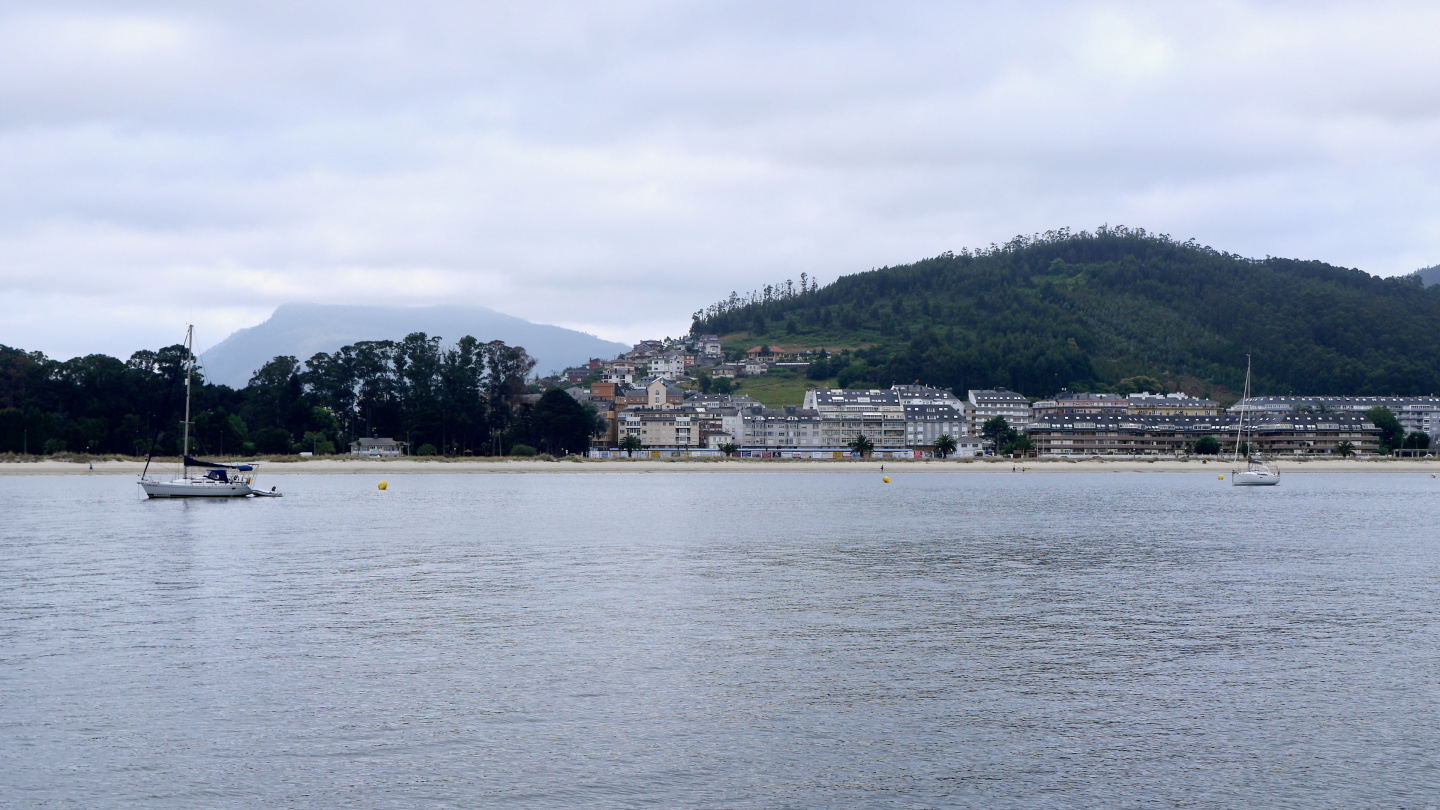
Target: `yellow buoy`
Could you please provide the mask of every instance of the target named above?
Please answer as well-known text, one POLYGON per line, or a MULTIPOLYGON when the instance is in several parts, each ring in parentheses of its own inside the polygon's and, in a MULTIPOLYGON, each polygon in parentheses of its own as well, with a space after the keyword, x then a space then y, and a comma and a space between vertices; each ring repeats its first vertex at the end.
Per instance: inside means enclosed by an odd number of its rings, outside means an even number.
POLYGON ((1222 474, 1218 476, 1218 480, 1224 480, 1224 475, 1222 474))
POLYGON ((887 476, 882 479, 884 483, 890 483, 890 478, 887 476))
POLYGON ((387 482, 381 481, 378 486, 378 489, 383 491, 387 489, 387 482))

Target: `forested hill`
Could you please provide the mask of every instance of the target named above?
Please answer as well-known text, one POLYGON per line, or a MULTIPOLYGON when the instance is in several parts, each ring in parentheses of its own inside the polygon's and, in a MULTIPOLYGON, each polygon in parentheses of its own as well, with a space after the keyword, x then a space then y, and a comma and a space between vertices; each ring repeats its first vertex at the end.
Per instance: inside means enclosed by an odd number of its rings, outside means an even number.
POLYGON ((695 314, 694 333, 719 333, 731 347, 765 344, 787 348, 850 347, 812 377, 838 375, 843 385, 923 382, 957 389, 1002 386, 1033 396, 1049 396, 1060 389, 1114 391, 1160 382, 1169 389, 1201 394, 1240 391, 1248 352, 1254 355, 1255 389, 1260 394, 1410 395, 1440 393, 1440 287, 1426 287, 1414 276, 1386 279, 1320 262, 1273 258, 1254 260, 1124 227, 1019 237, 1004 245, 846 276, 823 288, 783 285, 744 299, 735 296, 695 314))

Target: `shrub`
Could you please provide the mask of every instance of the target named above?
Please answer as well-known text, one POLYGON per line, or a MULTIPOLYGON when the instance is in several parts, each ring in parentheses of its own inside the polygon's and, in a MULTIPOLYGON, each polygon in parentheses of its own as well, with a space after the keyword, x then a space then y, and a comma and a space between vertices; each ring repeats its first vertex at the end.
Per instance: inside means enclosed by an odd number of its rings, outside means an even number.
POLYGON ((437 455, 437 449, 433 444, 427 443, 420 446, 417 451, 417 455, 422 456, 433 456, 437 455))
POLYGON ((1218 455, 1222 449, 1218 440, 1212 436, 1207 435, 1201 437, 1194 442, 1194 452, 1198 455, 1218 455))
POLYGON ((510 450, 509 455, 513 457, 532 457, 536 455, 536 449, 526 444, 515 444, 510 450))

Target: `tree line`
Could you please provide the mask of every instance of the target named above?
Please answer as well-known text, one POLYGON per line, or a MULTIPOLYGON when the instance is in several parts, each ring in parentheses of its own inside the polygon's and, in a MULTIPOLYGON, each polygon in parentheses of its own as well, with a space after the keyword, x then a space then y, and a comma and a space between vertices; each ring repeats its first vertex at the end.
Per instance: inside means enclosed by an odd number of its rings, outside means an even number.
MULTIPOLYGON (((291 356, 277 356, 257 369, 243 390, 208 382, 202 368, 195 368, 192 386, 192 454, 234 455, 344 452, 356 437, 385 436, 408 442, 414 453, 452 455, 502 455, 532 447, 556 454, 583 451, 597 424, 595 414, 560 391, 549 392, 532 405, 525 402, 526 378, 536 364, 523 348, 466 337, 449 346, 422 332, 397 341, 363 341, 301 361, 291 356)), ((186 349, 176 344, 156 351, 137 351, 126 361, 99 354, 60 361, 35 353, 0 345, 0 452, 146 455, 153 445, 162 456, 180 452, 186 349)))

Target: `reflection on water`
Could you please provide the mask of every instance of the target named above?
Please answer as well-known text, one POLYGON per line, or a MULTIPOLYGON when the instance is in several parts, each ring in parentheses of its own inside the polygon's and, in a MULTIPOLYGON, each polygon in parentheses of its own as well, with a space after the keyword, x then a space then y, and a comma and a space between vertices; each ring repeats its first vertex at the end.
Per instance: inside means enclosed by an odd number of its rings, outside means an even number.
POLYGON ((106 477, 0 477, 0 804, 100 806, 807 807, 934 806, 1429 806, 1437 794, 1437 630, 1436 485, 1427 475, 1291 475, 1275 490, 1236 490, 1206 474, 905 475, 886 487, 870 475, 391 476, 385 493, 368 476, 285 477, 283 501, 142 502, 131 480, 106 477))

